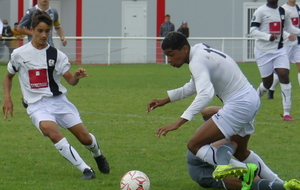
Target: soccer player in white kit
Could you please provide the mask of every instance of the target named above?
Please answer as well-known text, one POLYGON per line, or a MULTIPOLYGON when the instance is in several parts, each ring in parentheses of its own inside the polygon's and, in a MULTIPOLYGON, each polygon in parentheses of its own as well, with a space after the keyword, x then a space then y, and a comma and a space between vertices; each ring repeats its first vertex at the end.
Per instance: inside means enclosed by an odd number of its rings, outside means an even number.
POLYGON ((69 101, 65 95, 67 90, 60 82, 61 75, 71 85, 76 85, 80 79, 88 76, 84 68, 77 69, 73 75, 70 71, 70 64, 66 55, 48 44, 47 39, 50 33, 52 25, 52 21, 49 15, 43 11, 37 10, 34 14, 31 29, 33 36, 32 41, 14 50, 10 61, 7 66, 8 72, 5 77, 4 82, 4 100, 3 107, 4 118, 7 118, 8 114, 13 115, 13 103, 10 94, 13 78, 17 72, 21 86, 22 94, 26 103, 28 104, 27 111, 33 123, 40 131, 43 135, 49 137, 55 147, 61 154, 65 158, 69 161, 83 173, 82 179, 92 179, 96 177, 95 173, 91 167, 86 164, 75 149, 69 144, 67 140, 59 130, 58 125, 68 130, 90 151, 98 165, 98 169, 103 173, 109 173, 110 169, 107 160, 101 152, 100 148, 94 135, 88 132, 83 124, 78 111, 76 107, 69 101))
POLYGON ((158 137, 162 135, 164 136, 170 131, 176 130, 182 125, 190 120, 204 109, 211 101, 216 94, 221 100, 225 104, 221 109, 203 124, 189 141, 187 146, 190 151, 199 158, 213 165, 217 164, 217 167, 213 174, 215 179, 221 179, 227 176, 241 176, 246 172, 252 175, 244 175, 244 180, 248 182, 246 189, 250 189, 253 181, 253 177, 257 169, 255 165, 251 168, 237 167, 229 165, 229 161, 233 154, 238 160, 245 160, 250 155, 246 148, 251 134, 255 131, 253 126, 254 118, 260 106, 260 99, 256 91, 248 81, 236 63, 230 56, 207 45, 201 43, 191 47, 183 34, 178 32, 170 32, 163 41, 162 48, 167 57, 171 66, 179 68, 185 63, 189 65, 189 69, 192 76, 191 80, 182 87, 168 91, 168 97, 163 99, 155 99, 149 102, 147 108, 147 112, 171 102, 177 101, 196 94, 195 99, 176 122, 159 128, 156 134, 158 137), (219 147, 216 153, 216 164, 214 161, 214 154, 209 144, 224 138, 232 140, 229 142, 219 147))
MULTIPOLYGON (((283 45, 287 52, 288 56, 290 62, 296 64, 298 69, 298 77, 297 75, 299 86, 300 84, 300 37, 298 37, 294 34, 291 34, 287 32, 284 32, 283 43, 283 45)), ((300 7, 296 4, 296 0, 288 0, 288 2, 281 6, 285 9, 285 13, 289 15, 290 18, 292 23, 296 28, 300 27, 299 19, 300 11, 299 13, 300 7)), ((279 81, 278 77, 276 73, 274 73, 274 76, 273 83, 268 92, 268 99, 273 99, 274 97, 274 92, 277 85, 279 81)))
POLYGON ((261 96, 266 93, 271 86, 273 82, 273 74, 274 70, 278 75, 282 92, 283 110, 283 120, 288 121, 293 121, 294 119, 290 116, 291 104, 291 84, 289 78, 289 71, 290 67, 288 57, 286 52, 283 46, 283 29, 293 34, 300 35, 300 29, 293 26, 290 18, 288 14, 286 14, 283 8, 278 6, 278 0, 267 0, 267 4, 261 6, 254 12, 250 30, 250 34, 256 38, 254 51, 257 64, 261 75, 262 81, 257 90, 258 94, 261 96))

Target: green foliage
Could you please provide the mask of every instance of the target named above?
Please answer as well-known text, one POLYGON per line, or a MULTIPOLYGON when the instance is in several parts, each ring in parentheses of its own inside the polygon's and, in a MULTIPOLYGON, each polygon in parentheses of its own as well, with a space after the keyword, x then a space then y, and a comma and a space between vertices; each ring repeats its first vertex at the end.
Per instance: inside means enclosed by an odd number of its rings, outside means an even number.
MULTIPOLYGON (((99 172, 93 159, 89 152, 66 130, 61 130, 72 145, 79 153, 85 161, 95 169, 98 178, 90 181, 79 180, 82 174, 62 157, 54 147, 48 138, 43 137, 32 123, 21 103, 21 94, 18 80, 15 76, 11 94, 14 102, 14 117, 6 120, 0 119, 1 132, 0 161, 1 166, 0 189, 18 190, 47 189, 71 189, 75 190, 88 189, 96 189, 115 190, 119 188, 119 181, 126 172, 134 169, 143 171, 149 176, 151 183, 151 188, 155 190, 166 189, 174 190, 201 189, 188 175, 185 159, 187 142, 196 130, 203 122, 200 115, 184 125, 177 131, 171 132, 165 137, 158 138, 154 135, 158 128, 176 121, 194 98, 192 97, 167 105, 149 113, 145 113, 147 104, 153 98, 166 98, 166 90, 179 87, 189 81, 190 76, 187 64, 180 69, 170 67, 169 65, 149 64, 145 65, 72 65, 72 71, 79 67, 84 67, 89 74, 88 78, 82 79, 76 87, 68 86, 62 78, 63 83, 68 89, 68 97, 77 107, 88 130, 97 137, 102 150, 111 165, 111 173, 106 175, 99 172)), ((300 178, 297 165, 298 165, 299 128, 300 114, 298 109, 300 94, 297 79, 297 69, 295 65, 291 65, 291 79, 293 86, 293 99, 292 116, 297 120, 293 122, 286 122, 281 120, 282 108, 280 87, 276 88, 274 100, 267 100, 265 95, 262 99, 262 104, 256 120, 256 131, 251 138, 249 147, 261 156, 269 166, 285 180, 292 178, 300 178)), ((238 64, 256 89, 261 80, 256 64, 238 64)), ((0 64, 0 76, 4 76, 6 72, 6 64, 0 64)), ((210 105, 222 105, 216 97, 210 105)), ((3 100, 3 81, 0 81, 0 93, 3 100)))

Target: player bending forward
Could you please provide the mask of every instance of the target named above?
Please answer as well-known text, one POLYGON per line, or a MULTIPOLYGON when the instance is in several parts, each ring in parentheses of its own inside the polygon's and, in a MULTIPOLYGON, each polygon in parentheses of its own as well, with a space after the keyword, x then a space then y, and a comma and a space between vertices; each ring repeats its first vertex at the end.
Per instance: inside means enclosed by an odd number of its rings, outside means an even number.
POLYGON ((18 75, 25 103, 28 104, 27 111, 36 127, 40 130, 43 135, 49 137, 54 144, 55 148, 68 160, 83 173, 82 179, 92 179, 96 177, 92 168, 86 164, 73 147, 69 143, 59 130, 58 125, 70 131, 92 154, 98 166, 98 169, 103 173, 109 173, 110 169, 107 160, 101 152, 95 136, 87 131, 80 118, 79 112, 73 104, 69 101, 65 95, 67 89, 59 83, 61 75, 71 85, 76 85, 80 79, 88 76, 85 70, 81 68, 77 69, 73 75, 70 71, 70 64, 66 55, 60 51, 50 46, 47 42, 52 26, 52 21, 49 15, 45 12, 37 10, 32 17, 32 25, 31 29, 33 36, 32 41, 14 50, 12 57, 7 67, 8 71, 4 80, 4 98, 3 111, 5 120, 9 113, 13 117, 13 103, 11 99, 10 93, 12 85, 12 80, 16 73, 20 73, 18 75))

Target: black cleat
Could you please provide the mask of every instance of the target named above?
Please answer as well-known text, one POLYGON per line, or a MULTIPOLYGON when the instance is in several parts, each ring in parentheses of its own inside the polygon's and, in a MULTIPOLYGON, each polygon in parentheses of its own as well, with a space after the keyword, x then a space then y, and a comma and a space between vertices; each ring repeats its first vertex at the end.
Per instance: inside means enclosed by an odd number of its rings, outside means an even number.
POLYGON ((79 179, 88 180, 96 178, 95 172, 94 172, 92 168, 90 169, 86 168, 83 172, 83 176, 79 179))
POLYGON ((268 99, 274 99, 274 91, 273 90, 269 90, 268 93, 268 99))
POLYGON ((95 157, 94 158, 98 166, 98 168, 100 171, 101 172, 105 174, 107 174, 111 171, 110 170, 109 164, 107 160, 103 154, 99 155, 101 156, 95 157))

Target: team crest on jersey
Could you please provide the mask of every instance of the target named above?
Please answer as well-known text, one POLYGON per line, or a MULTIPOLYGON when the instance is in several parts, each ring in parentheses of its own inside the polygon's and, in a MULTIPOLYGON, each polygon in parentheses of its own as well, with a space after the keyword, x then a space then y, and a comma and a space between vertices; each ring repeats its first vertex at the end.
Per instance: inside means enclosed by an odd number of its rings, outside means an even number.
POLYGON ((284 20, 285 18, 285 16, 283 15, 281 15, 281 19, 284 20))
POLYGON ((51 59, 48 60, 48 64, 51 68, 52 67, 55 65, 55 60, 51 59))

